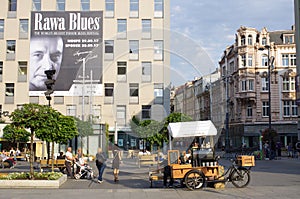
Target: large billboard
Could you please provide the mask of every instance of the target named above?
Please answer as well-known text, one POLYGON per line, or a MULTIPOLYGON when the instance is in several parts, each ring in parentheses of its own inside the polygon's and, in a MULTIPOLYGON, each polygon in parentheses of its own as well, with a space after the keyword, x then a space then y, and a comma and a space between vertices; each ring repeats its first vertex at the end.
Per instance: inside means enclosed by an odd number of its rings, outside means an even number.
POLYGON ((31 12, 31 29, 30 50, 29 95, 32 96, 43 95, 46 90, 45 82, 47 78, 44 72, 46 70, 57 70, 53 77, 56 81, 54 87, 54 95, 65 96, 81 96, 83 91, 86 96, 91 92, 95 95, 102 95, 102 65, 103 21, 103 11, 98 11, 82 12, 78 11, 66 12, 44 11, 40 12, 31 12))

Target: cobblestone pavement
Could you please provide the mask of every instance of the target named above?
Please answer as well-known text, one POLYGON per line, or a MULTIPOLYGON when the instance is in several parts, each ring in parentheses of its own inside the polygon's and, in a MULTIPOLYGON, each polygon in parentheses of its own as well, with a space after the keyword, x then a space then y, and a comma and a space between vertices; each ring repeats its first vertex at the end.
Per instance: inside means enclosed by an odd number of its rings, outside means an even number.
MULTIPOLYGON (((234 187, 228 182, 225 189, 217 189, 206 187, 201 190, 189 191, 184 188, 174 188, 162 189, 162 182, 155 182, 154 188, 149 188, 148 174, 149 168, 145 166, 139 169, 135 159, 124 159, 123 165, 121 165, 120 182, 116 184, 113 180, 112 170, 109 162, 104 174, 104 181, 101 185, 94 180, 88 180, 82 179, 80 180, 70 179, 62 185, 60 189, 17 189, 13 191, 5 189, 0 189, 0 198, 28 198, 32 199, 39 198, 80 198, 87 196, 90 198, 109 198, 113 199, 118 198, 126 199, 143 198, 193 198, 255 198, 300 198, 300 159, 295 159, 281 158, 283 159, 268 161, 264 160, 256 161, 256 166, 251 169, 251 181, 248 187, 240 189, 234 187)), ((220 164, 227 166, 230 164, 229 160, 221 160, 220 164)), ((20 164, 20 169, 25 169, 26 165, 20 164)), ((89 164, 95 168, 93 163, 89 164)))

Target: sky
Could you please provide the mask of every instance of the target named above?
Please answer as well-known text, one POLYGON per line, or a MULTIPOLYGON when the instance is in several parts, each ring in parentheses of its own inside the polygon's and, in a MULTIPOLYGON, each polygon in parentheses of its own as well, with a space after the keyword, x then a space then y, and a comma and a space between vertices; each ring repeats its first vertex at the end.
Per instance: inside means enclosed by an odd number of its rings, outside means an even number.
POLYGON ((170 48, 171 58, 171 79, 172 85, 177 86, 181 85, 188 81, 192 80, 196 77, 200 77, 208 74, 212 72, 218 67, 218 63, 226 47, 234 44, 236 31, 242 26, 255 28, 260 31, 265 27, 270 31, 281 30, 290 30, 294 22, 294 0, 204 0, 171 0, 171 6, 170 10, 171 14, 171 25, 170 29, 171 37, 171 44, 170 48))

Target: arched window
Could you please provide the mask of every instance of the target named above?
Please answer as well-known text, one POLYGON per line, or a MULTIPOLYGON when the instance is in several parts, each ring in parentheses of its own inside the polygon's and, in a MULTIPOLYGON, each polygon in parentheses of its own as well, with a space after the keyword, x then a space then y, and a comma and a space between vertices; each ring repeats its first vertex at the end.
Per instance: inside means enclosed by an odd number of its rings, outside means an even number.
POLYGON ((262 40, 262 45, 267 45, 267 41, 266 37, 263 37, 262 40))
POLYGON ((248 45, 253 45, 253 42, 252 35, 249 35, 248 38, 248 45))
POLYGON ((241 37, 241 45, 245 45, 245 36, 243 34, 241 37))

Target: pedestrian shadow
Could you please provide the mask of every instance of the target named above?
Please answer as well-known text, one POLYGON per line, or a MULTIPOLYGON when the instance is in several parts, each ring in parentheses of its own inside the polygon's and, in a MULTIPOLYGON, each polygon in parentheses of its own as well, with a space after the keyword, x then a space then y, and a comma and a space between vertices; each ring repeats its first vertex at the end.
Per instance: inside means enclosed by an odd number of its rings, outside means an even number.
POLYGON ((103 179, 104 177, 105 182, 111 185, 118 185, 118 188, 129 188, 133 189, 148 188, 150 187, 150 183, 148 179, 148 173, 138 173, 140 174, 135 173, 120 171, 119 176, 119 181, 115 182, 114 179, 113 174, 113 170, 109 171, 108 171, 105 173, 103 179))

